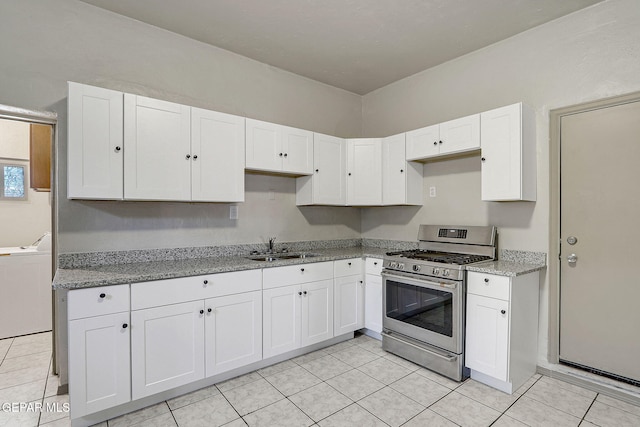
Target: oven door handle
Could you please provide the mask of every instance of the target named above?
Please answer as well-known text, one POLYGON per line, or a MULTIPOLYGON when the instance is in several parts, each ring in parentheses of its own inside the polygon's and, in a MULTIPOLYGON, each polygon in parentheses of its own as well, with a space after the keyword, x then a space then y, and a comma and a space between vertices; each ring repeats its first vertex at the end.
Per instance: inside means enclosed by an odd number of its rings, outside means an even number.
MULTIPOLYGON (((450 362, 457 358, 457 355, 444 354, 431 349, 425 348, 426 347, 416 345, 406 340, 402 340, 403 344, 410 346, 421 351, 425 351, 435 356, 450 362)), ((387 337, 396 340, 398 340, 390 334, 383 331, 381 334, 383 337, 387 337)))
POLYGON ((444 287, 450 289, 455 289, 458 287, 458 283, 452 280, 433 278, 429 278, 423 277, 417 278, 410 274, 405 275, 396 273, 397 272, 390 273, 384 270, 380 273, 383 278, 388 278, 407 281, 407 280, 420 281, 424 285, 430 286, 436 288, 444 287))

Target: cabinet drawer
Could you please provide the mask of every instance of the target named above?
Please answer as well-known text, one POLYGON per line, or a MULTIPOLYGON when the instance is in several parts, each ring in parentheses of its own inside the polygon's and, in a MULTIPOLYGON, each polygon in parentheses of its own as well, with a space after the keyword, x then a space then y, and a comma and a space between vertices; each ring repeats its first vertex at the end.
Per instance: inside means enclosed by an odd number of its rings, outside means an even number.
POLYGON ((289 285, 325 280, 333 278, 333 262, 323 262, 319 263, 311 263, 263 269, 263 288, 266 289, 289 285))
POLYGON ((352 259, 340 260, 334 261, 334 277, 339 277, 355 275, 363 273, 363 262, 362 258, 354 258, 352 259))
POLYGON ((468 293, 478 295, 505 300, 510 300, 510 278, 506 276, 500 276, 489 274, 474 272, 468 272, 468 293))
POLYGON ((71 290, 68 294, 68 300, 67 304, 68 314, 68 320, 84 318, 129 311, 130 305, 129 285, 113 285, 115 286, 97 287, 75 290, 71 290))
POLYGON ((222 273, 146 282, 131 284, 131 309, 135 310, 202 299, 222 296, 258 290, 262 289, 261 278, 261 271, 257 269, 236 272, 222 273))
POLYGON ((379 275, 381 274, 383 264, 383 260, 378 258, 371 258, 367 257, 365 261, 365 270, 366 274, 370 274, 379 275))

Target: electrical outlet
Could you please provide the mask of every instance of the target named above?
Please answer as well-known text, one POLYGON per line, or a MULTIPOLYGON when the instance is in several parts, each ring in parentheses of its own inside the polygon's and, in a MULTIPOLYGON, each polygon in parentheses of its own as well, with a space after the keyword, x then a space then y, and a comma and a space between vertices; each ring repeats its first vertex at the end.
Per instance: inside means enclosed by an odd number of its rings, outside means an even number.
POLYGON ((232 220, 237 220, 238 218, 238 206, 236 205, 230 205, 229 218, 232 220))
POLYGON ((436 187, 434 186, 430 187, 429 188, 429 196, 432 197, 436 197, 436 187))

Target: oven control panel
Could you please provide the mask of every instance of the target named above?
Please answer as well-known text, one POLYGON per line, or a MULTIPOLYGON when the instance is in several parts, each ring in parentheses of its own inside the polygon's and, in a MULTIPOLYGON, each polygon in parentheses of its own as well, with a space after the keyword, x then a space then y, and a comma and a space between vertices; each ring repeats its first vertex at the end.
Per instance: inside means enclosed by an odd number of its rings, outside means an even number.
POLYGON ((420 275, 429 276, 452 279, 455 280, 462 280, 464 272, 463 269, 442 267, 434 267, 426 265, 422 265, 417 263, 394 261, 395 260, 385 260, 384 267, 390 270, 401 271, 405 271, 420 275))

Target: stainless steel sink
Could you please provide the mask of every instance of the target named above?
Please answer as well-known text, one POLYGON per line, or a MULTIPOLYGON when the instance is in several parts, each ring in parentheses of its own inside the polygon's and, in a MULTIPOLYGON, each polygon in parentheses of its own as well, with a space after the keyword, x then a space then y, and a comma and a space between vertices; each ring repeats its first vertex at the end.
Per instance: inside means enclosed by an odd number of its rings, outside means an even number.
POLYGON ((270 262, 279 260, 298 259, 302 259, 320 256, 316 254, 311 254, 305 253, 301 254, 299 253, 295 254, 283 253, 278 254, 258 255, 246 257, 249 259, 256 261, 266 262, 270 262))

